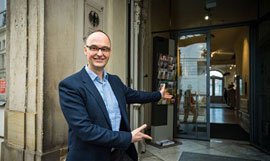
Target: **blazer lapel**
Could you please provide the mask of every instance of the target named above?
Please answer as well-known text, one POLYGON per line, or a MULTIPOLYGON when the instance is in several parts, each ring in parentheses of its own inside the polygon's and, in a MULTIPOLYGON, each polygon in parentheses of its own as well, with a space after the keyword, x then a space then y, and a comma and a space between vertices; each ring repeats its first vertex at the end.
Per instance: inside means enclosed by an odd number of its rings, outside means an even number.
POLYGON ((123 118, 126 125, 129 130, 130 130, 128 125, 128 121, 127 114, 123 112, 126 110, 122 109, 127 107, 120 102, 122 102, 121 99, 125 99, 126 98, 121 98, 120 96, 120 92, 119 87, 116 86, 116 82, 113 80, 111 75, 109 73, 108 75, 108 79, 114 93, 118 102, 122 118, 123 118))
POLYGON ((83 79, 82 79, 84 83, 84 84, 87 89, 94 97, 98 103, 101 109, 102 110, 105 117, 106 121, 112 130, 112 127, 106 107, 101 95, 100 94, 95 85, 87 73, 84 68, 81 71, 81 72, 83 79))

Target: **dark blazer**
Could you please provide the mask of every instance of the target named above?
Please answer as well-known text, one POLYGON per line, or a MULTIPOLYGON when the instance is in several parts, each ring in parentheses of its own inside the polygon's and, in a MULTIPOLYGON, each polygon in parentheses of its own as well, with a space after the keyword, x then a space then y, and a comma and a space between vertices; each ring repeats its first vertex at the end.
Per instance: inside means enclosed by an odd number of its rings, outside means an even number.
POLYGON ((135 103, 145 103, 157 101, 161 98, 160 92, 145 92, 132 90, 124 85, 118 76, 108 74, 108 79, 118 102, 122 118, 121 117, 120 132, 112 131, 112 129, 108 113, 102 98, 90 77, 84 68, 80 71, 60 82, 59 87, 59 95, 61 108, 69 127, 68 144, 68 149, 67 161, 110 161, 111 149, 114 148, 123 149, 134 161, 138 161, 137 153, 134 145, 131 141, 132 137, 131 131, 128 120, 126 108, 126 104, 135 103))

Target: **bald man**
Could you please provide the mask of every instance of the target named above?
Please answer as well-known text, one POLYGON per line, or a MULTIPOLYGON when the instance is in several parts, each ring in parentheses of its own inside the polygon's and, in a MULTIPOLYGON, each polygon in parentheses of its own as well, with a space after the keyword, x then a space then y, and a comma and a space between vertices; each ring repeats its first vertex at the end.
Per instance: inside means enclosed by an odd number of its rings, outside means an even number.
POLYGON ((59 87, 59 95, 61 108, 69 127, 68 144, 68 153, 66 161, 137 161, 138 159, 134 143, 144 139, 151 139, 151 137, 140 132, 147 127, 145 124, 131 132, 126 109, 126 104, 137 103, 147 103, 157 101, 162 98, 171 98, 172 96, 167 93, 164 85, 161 91, 153 92, 147 92, 137 91, 125 86, 117 75, 108 74, 104 69, 109 60, 111 52, 111 44, 109 36, 105 32, 98 30, 90 34, 87 39, 84 48, 84 54, 86 57, 88 63, 79 72, 72 75, 60 82, 59 87))

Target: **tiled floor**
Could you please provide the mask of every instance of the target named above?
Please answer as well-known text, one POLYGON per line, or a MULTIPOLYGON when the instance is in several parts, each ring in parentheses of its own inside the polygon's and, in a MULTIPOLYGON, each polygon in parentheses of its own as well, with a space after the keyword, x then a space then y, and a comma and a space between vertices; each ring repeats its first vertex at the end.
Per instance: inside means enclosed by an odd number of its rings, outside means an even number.
MULTIPOLYGON (((228 105, 224 104, 219 104, 215 103, 217 104, 211 104, 210 113, 210 123, 223 123, 238 124, 239 122, 239 118, 237 112, 234 110, 229 108, 228 105)), ((206 122, 206 108, 201 107, 198 111, 198 115, 197 122, 206 122)), ((179 117, 180 122, 184 123, 184 110, 182 107, 181 110, 179 117)), ((190 112, 188 117, 187 122, 192 122, 193 117, 194 113, 190 112)))
MULTIPOLYGON (((142 154, 141 161, 178 161, 183 151, 199 153, 215 155, 234 157, 259 160, 264 161, 270 161, 270 155, 264 153, 252 146, 247 142, 236 141, 230 140, 223 140, 211 139, 211 141, 203 141, 195 140, 181 139, 182 145, 180 145, 163 149, 159 149, 150 145, 146 145, 146 153, 142 154)), ((222 123, 237 124, 239 123, 239 119, 235 110, 230 109, 226 107, 222 104, 210 104, 216 107, 210 108, 210 123, 222 123)), ((200 121, 200 115, 197 120, 200 121)), ((191 118, 193 116, 190 114, 191 118)), ((181 121, 181 116, 180 119, 181 121)))
POLYGON ((231 110, 233 109, 219 108, 211 108, 210 111, 210 123, 223 123, 238 124, 239 122, 239 118, 236 112, 237 111, 231 110))
POLYGON ((265 153, 264 153, 250 145, 249 144, 248 142, 244 142, 228 140, 223 140, 211 139, 211 141, 205 141, 193 140, 181 139, 182 145, 161 149, 148 145, 146 147, 146 151, 145 153, 141 155, 141 161, 178 161, 183 151, 199 153, 215 155, 224 156, 236 157, 240 158, 260 160, 263 161, 270 161, 270 156, 265 153))

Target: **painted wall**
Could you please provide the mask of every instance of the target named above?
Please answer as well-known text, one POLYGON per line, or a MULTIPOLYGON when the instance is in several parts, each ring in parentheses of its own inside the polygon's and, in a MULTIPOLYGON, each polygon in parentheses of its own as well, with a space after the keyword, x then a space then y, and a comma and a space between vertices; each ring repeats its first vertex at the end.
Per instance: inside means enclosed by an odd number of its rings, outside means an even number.
MULTIPOLYGON (((235 41, 234 46, 234 50, 236 57, 236 74, 240 76, 244 82, 242 83, 247 82, 247 87, 249 87, 249 27, 243 27, 238 37, 235 41)), ((249 98, 249 88, 247 88, 247 95, 244 96, 244 98, 249 98)), ((244 89, 244 86, 243 87, 244 89)))

